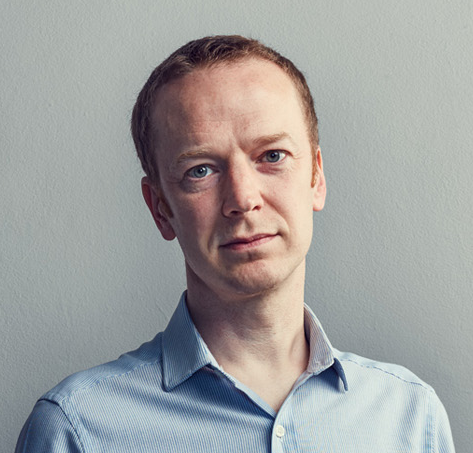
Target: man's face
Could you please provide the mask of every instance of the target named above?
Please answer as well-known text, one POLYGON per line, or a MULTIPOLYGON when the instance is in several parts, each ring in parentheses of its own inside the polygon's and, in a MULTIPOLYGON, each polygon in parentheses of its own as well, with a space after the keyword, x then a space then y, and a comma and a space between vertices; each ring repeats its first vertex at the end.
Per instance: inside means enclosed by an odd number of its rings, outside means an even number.
POLYGON ((322 209, 325 197, 325 184, 320 153, 317 151, 318 174, 316 183, 312 185, 312 154, 305 119, 296 90, 288 76, 275 64, 262 60, 253 59, 197 70, 161 88, 157 100, 158 107, 153 118, 158 131, 157 158, 161 186, 159 191, 144 177, 143 192, 163 237, 169 240, 177 236, 185 257, 189 290, 210 291, 221 297, 249 296, 259 294, 277 287, 297 275, 303 277, 306 257, 312 237, 312 211, 322 209))

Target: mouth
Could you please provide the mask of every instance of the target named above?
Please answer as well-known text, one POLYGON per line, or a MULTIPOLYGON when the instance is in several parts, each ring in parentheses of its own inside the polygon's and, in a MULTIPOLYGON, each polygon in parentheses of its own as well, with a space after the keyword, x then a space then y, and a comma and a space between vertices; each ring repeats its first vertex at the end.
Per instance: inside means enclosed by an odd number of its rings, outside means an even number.
POLYGON ((246 250, 252 248, 257 247, 266 243, 274 239, 278 235, 274 234, 259 234, 254 236, 246 237, 240 237, 234 238, 229 241, 221 246, 222 248, 235 251, 246 250))

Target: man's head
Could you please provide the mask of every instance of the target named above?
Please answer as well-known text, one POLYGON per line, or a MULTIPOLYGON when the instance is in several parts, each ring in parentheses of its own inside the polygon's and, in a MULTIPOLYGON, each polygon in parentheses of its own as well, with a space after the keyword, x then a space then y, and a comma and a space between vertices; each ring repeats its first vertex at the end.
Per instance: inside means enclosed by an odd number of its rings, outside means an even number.
POLYGON ((156 145, 159 141, 161 132, 152 119, 154 110, 160 107, 156 105, 157 93, 161 87, 198 69, 207 68, 221 64, 227 64, 250 59, 262 59, 273 63, 280 67, 291 79, 299 95, 301 106, 305 116, 308 136, 312 147, 313 159, 313 179, 315 184, 316 162, 316 152, 318 148, 318 124, 312 96, 304 76, 292 62, 275 51, 256 40, 236 35, 232 36, 213 36, 191 41, 174 52, 153 71, 140 93, 133 110, 131 129, 135 146, 143 168, 147 176, 157 184, 159 180, 159 170, 156 159, 156 145))
POLYGON ((144 198, 164 239, 171 240, 177 237, 185 258, 187 274, 188 295, 214 294, 221 298, 249 297, 275 288, 290 280, 294 287, 301 288, 305 269, 305 259, 312 237, 313 219, 312 212, 324 208, 325 186, 320 149, 315 148, 314 135, 308 132, 307 114, 298 87, 285 69, 270 59, 252 56, 198 66, 161 84, 146 102, 148 118, 140 123, 152 133, 144 136, 153 138, 150 161, 155 166, 142 181, 144 198))

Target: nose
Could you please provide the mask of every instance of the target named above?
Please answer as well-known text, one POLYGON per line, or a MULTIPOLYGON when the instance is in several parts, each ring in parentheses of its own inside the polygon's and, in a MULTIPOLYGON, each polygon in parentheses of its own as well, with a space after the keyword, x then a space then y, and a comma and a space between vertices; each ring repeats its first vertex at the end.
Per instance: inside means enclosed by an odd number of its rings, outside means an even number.
POLYGON ((224 186, 222 188, 222 196, 223 200, 222 207, 222 212, 225 217, 236 217, 252 211, 256 211, 261 209, 263 205, 263 199, 261 193, 260 181, 258 179, 255 169, 244 165, 235 166, 234 168, 230 168, 225 176, 224 186))

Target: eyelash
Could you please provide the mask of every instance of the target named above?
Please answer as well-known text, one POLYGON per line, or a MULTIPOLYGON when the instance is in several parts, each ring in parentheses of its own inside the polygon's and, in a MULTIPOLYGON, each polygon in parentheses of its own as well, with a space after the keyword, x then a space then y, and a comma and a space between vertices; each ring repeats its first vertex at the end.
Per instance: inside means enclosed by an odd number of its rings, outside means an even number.
MULTIPOLYGON (((205 179, 209 174, 213 174, 214 170, 207 164, 202 164, 191 168, 186 173, 187 177, 193 180, 205 179), (207 170, 205 175, 199 177, 192 173, 196 171, 204 168, 207 170)), ((275 164, 280 162, 286 158, 288 153, 282 150, 270 150, 265 152, 258 161, 259 162, 267 161, 265 162, 269 163, 273 163, 275 164), (278 153, 279 159, 275 161, 265 160, 269 155, 278 153)))
POLYGON ((277 163, 283 160, 287 157, 287 152, 282 150, 269 150, 264 153, 261 159, 261 161, 266 157, 270 155, 270 154, 277 153, 282 157, 276 161, 268 161, 266 162, 273 163, 277 163))
POLYGON ((196 179, 195 180, 199 179, 203 179, 210 174, 211 174, 214 172, 210 167, 210 166, 206 164, 202 164, 194 167, 193 167, 186 172, 186 176, 192 179, 196 179), (205 168, 207 171, 205 175, 201 177, 196 176, 191 174, 194 173, 192 172, 205 168))

